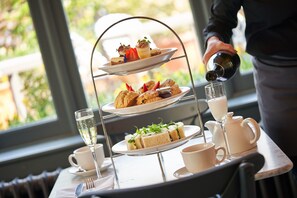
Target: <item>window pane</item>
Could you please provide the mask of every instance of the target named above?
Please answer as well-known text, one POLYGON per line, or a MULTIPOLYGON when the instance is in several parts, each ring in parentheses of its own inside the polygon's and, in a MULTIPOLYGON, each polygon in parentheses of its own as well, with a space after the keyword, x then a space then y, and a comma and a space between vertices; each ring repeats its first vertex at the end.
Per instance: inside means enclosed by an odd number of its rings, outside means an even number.
MULTIPOLYGON (((65 0, 63 2, 68 21, 71 37, 84 87, 88 101, 90 106, 96 106, 92 81, 90 73, 90 61, 92 48, 95 42, 105 29, 115 22, 124 18, 131 16, 146 16, 155 18, 165 23, 174 29, 184 43, 195 80, 204 80, 204 67, 202 63, 201 56, 200 47, 196 38, 190 6, 187 1, 170 0, 162 1, 148 1, 144 2, 135 0, 119 4, 117 0, 101 1, 89 1, 79 0, 75 1, 65 0)), ((159 48, 170 48, 175 47, 179 49, 174 56, 183 55, 183 51, 179 42, 173 34, 164 26, 150 20, 133 20, 123 22, 113 27, 106 33, 97 46, 96 52, 93 58, 93 66, 95 71, 99 65, 109 62, 110 58, 118 55, 116 50, 120 45, 120 43, 134 47, 137 41, 145 36, 149 37, 152 42, 159 48)), ((111 102, 120 90, 125 89, 125 83, 131 84, 136 88, 146 81, 152 79, 158 80, 171 77, 181 85, 186 85, 190 83, 186 62, 184 58, 167 63, 167 65, 155 70, 157 72, 143 72, 138 74, 126 76, 114 76, 102 77, 96 81, 100 91, 99 95, 100 99, 104 103, 111 102)))
POLYGON ((26 1, 4 1, 0 3, 1 14, 0 12, 0 99, 0 131, 38 121, 47 118, 55 119, 56 115, 55 110, 44 67, 31 17, 30 14, 28 5, 26 1))
POLYGON ((241 73, 245 73, 251 71, 253 66, 252 64, 251 57, 245 50, 246 46, 245 31, 246 24, 245 22, 245 18, 244 13, 242 8, 238 13, 238 23, 237 27, 233 30, 233 35, 232 39, 234 44, 235 49, 236 49, 241 60, 240 71, 241 73))

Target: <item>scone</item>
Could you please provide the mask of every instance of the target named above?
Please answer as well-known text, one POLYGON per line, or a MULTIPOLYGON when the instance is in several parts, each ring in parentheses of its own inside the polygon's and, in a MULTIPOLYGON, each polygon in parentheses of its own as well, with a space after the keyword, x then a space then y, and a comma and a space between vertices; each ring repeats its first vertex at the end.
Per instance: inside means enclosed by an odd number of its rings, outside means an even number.
POLYGON ((161 96, 160 98, 158 92, 154 90, 150 90, 148 91, 147 91, 139 95, 137 99, 137 105, 145 104, 153 102, 160 100, 162 100, 161 96))
POLYGON ((116 98, 114 104, 115 108, 123 108, 135 105, 136 104, 136 100, 139 95, 138 93, 133 91, 124 90, 120 92, 116 98))
POLYGON ((168 79, 164 81, 160 86, 161 87, 170 87, 174 85, 175 83, 176 82, 171 79, 168 79))
MULTIPOLYGON (((147 90, 151 90, 155 85, 155 81, 151 80, 145 83, 147 90)), ((140 93, 144 93, 144 91, 143 86, 138 90, 139 92, 140 93)))
POLYGON ((171 88, 170 91, 172 95, 174 95, 178 94, 182 92, 180 88, 179 89, 179 85, 175 83, 175 81, 171 79, 168 79, 164 81, 160 86, 161 87, 169 87, 171 88))
POLYGON ((176 84, 172 86, 171 85, 171 90, 170 91, 172 95, 174 95, 178 94, 182 92, 178 85, 176 84))

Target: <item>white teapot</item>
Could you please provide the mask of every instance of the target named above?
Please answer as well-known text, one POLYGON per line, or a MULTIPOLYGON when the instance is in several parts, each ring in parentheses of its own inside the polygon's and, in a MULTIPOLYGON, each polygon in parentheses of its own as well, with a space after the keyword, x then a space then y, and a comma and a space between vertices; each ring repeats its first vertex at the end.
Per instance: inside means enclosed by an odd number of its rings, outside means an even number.
MULTIPOLYGON (((230 154, 234 154, 246 151, 250 149, 255 147, 258 140, 260 136, 260 128, 258 124, 254 119, 250 118, 243 119, 242 116, 233 116, 233 112, 228 112, 226 118, 225 123, 226 137, 229 144, 230 154)), ((213 121, 206 121, 205 125, 210 131, 212 134, 212 140, 216 146, 221 146, 225 147, 225 143, 222 129, 220 123, 213 121)))

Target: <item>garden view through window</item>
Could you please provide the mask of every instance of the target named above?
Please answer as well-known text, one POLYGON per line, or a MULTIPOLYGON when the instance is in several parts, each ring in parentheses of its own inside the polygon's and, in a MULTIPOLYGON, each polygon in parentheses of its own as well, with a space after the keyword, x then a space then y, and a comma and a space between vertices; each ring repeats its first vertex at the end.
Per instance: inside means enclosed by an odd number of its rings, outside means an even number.
POLYGON ((0 18, 0 103, 0 131, 15 127, 46 118, 55 118, 55 110, 45 71, 38 44, 28 5, 26 1, 5 1, 0 4, 1 9, 0 18))
MULTIPOLYGON (((51 92, 56 87, 50 87, 40 51, 28 5, 26 1, 6 1, 0 4, 1 9, 0 20, 0 131, 10 129, 46 119, 57 119, 56 111, 51 92)), ((72 44, 76 58, 78 68, 72 68, 79 71, 88 105, 93 108, 97 108, 96 100, 90 72, 90 64, 91 52, 95 42, 105 29, 115 22, 124 18, 134 16, 145 16, 155 18, 165 23, 177 33, 185 46, 193 75, 194 81, 199 82, 204 81, 205 68, 201 59, 203 47, 199 45, 189 2, 176 0, 152 1, 140 1, 134 0, 119 4, 116 0, 99 1, 69 0, 62 0, 64 10, 67 21, 72 44)), ((182 55, 183 51, 177 38, 164 26, 154 21, 148 20, 132 19, 110 29, 101 40, 96 49, 93 59, 93 70, 98 72, 98 66, 108 62, 112 56, 116 56, 116 50, 121 43, 134 46, 138 40, 145 36, 149 38, 154 45, 159 48, 177 48, 178 50, 174 56, 182 55)), ((138 87, 144 82, 151 79, 158 80, 173 78, 179 85, 185 86, 190 84, 186 61, 182 58, 170 62, 159 68, 137 74, 127 76, 107 76, 96 80, 96 85, 100 88, 98 96, 100 101, 104 104, 113 101, 118 92, 125 88, 125 82, 138 87)), ((239 26, 235 33, 234 42, 242 61, 241 71, 250 71, 251 64, 247 55, 244 51, 244 40, 242 32, 244 31, 244 15, 241 13, 239 26)))
MULTIPOLYGON (((100 35, 110 26, 118 21, 129 17, 138 16, 145 16, 155 18, 159 20, 175 30, 183 42, 187 51, 193 73, 194 79, 202 79, 204 71, 204 67, 201 61, 201 55, 200 48, 197 43, 196 33, 194 29, 193 20, 189 3, 172 0, 168 0, 160 2, 152 1, 147 1, 146 4, 136 1, 124 4, 118 4, 113 1, 105 1, 97 4, 93 2, 63 0, 65 9, 73 46, 76 51, 76 56, 87 99, 90 106, 96 107, 96 103, 90 71, 90 64, 91 52, 95 42, 100 35), (150 9, 145 8, 150 7, 150 9)), ((169 48, 176 48, 178 49, 174 56, 182 55, 183 51, 181 45, 178 40, 169 29, 157 22, 145 19, 132 19, 120 23, 110 28, 101 39, 97 46, 96 51, 93 57, 93 70, 98 72, 98 66, 108 63, 112 57, 118 56, 116 49, 122 44, 129 45, 134 48, 138 40, 147 37, 151 41, 151 45, 160 49, 169 48)), ((160 68, 149 71, 127 76, 107 76, 96 80, 96 84, 99 89, 98 97, 103 104, 113 101, 119 91, 125 89, 125 82, 136 88, 140 87, 143 83, 151 79, 158 81, 171 77, 180 85, 189 85, 190 79, 188 74, 187 65, 185 60, 168 62, 160 68)))

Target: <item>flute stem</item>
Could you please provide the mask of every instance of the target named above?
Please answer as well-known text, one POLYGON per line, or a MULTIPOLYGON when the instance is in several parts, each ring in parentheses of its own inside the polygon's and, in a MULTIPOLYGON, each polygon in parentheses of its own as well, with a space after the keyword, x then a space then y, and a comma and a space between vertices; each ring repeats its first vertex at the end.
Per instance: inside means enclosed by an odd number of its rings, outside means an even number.
POLYGON ((90 146, 90 148, 93 158, 96 171, 97 176, 98 180, 99 178, 103 178, 102 177, 99 166, 98 166, 96 153, 95 152, 95 147, 94 146, 90 146))

